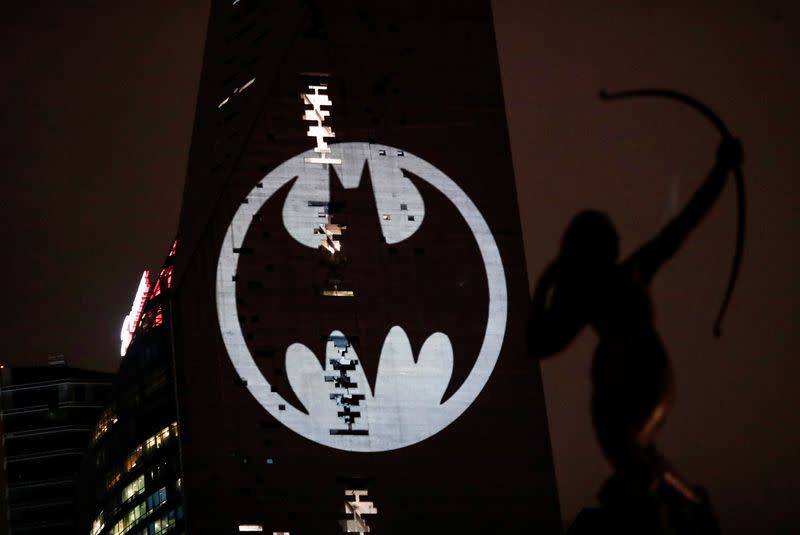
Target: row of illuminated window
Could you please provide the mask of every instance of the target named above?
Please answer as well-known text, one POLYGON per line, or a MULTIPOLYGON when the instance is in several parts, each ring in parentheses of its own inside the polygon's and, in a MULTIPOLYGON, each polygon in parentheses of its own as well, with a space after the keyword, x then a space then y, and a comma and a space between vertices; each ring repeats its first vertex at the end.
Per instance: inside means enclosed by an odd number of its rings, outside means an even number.
MULTIPOLYGON (((167 494, 166 487, 162 487, 142 501, 138 503, 124 514, 111 528, 108 532, 111 535, 121 535, 129 532, 140 520, 159 508, 167 500, 167 494)), ((140 494, 144 491, 144 477, 142 476, 123 490, 128 494, 126 501, 140 494)), ((93 522, 90 535, 98 535, 105 527, 104 511, 93 522)))
POLYGON ((174 422, 146 439, 143 443, 136 447, 128 456, 122 465, 108 473, 106 477, 106 486, 107 490, 111 490, 120 480, 123 476, 132 470, 137 467, 142 457, 160 448, 174 437, 178 436, 177 422, 174 422))
POLYGON ((135 535, 161 535, 166 533, 174 527, 177 521, 181 519, 183 515, 183 511, 181 506, 180 506, 172 510, 149 522, 150 523, 135 535))
MULTIPOLYGON (((145 492, 145 476, 142 475, 123 488, 118 498, 112 502, 111 506, 104 509, 95 520, 92 527, 91 535, 97 535, 105 526, 105 518, 114 517, 124 505, 145 492)), ((166 499, 166 486, 157 492, 148 497, 147 502, 149 509, 154 509, 166 499)), ((178 478, 175 483, 175 488, 177 492, 181 493, 181 478, 178 478)), ((153 471, 151 471, 151 482, 155 479, 153 471)), ((160 469, 155 472, 160 474, 160 469)))
POLYGON ((91 443, 95 445, 111 427, 118 422, 118 418, 112 407, 108 407, 101 415, 93 434, 91 443))
POLYGON ((224 98, 218 105, 218 109, 224 106, 229 103, 233 95, 235 95, 242 92, 248 88, 255 83, 255 78, 252 78, 240 87, 236 87, 233 91, 232 96, 227 97, 224 98))

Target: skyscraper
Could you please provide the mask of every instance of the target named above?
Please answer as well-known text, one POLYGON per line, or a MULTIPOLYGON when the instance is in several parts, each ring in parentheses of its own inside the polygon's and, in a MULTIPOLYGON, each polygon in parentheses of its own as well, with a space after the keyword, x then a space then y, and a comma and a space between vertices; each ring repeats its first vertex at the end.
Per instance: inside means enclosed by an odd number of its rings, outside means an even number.
POLYGON ((123 359, 114 380, 112 395, 95 426, 88 449, 82 464, 77 504, 78 532, 82 535, 121 535, 129 532, 138 535, 157 535, 180 532, 183 528, 183 506, 173 368, 172 340, 170 334, 170 295, 173 277, 173 262, 178 246, 174 244, 158 274, 151 277, 148 271, 144 273, 134 298, 132 309, 123 322, 121 351, 123 359))
POLYGON ((52 357, 47 365, 35 367, 1 368, 2 382, 0 386, 2 425, 2 442, 0 449, 3 461, 4 483, 3 494, 7 507, 0 519, 8 522, 3 533, 28 534, 74 533, 75 525, 74 521, 76 478, 82 457, 89 443, 96 419, 109 399, 112 375, 67 366, 63 357, 52 357))
POLYGON ((297 535, 334 532, 417 533, 469 533, 510 530, 560 531, 558 509, 538 364, 526 356, 525 330, 528 290, 490 6, 486 0, 402 3, 295 1, 270 3, 242 0, 212 3, 179 230, 180 248, 175 260, 172 324, 187 533, 271 532, 297 535))

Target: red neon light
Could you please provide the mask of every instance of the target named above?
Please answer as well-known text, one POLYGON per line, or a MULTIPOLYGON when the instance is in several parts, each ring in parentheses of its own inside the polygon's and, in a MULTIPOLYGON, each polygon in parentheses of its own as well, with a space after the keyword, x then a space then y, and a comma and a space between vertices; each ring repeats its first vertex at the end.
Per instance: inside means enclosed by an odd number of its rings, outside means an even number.
POLYGON ((150 299, 152 299, 157 296, 161 293, 160 279, 157 280, 157 281, 150 299))
POLYGON ((150 300, 161 294, 161 283, 163 279, 166 289, 171 287, 172 278, 174 267, 170 265, 162 269, 156 282, 155 286, 151 295, 150 296, 150 300))
POLYGON ((165 277, 166 285, 167 288, 171 288, 172 277, 174 269, 175 268, 171 265, 169 266, 163 270, 161 276, 165 277))
POLYGON ((175 255, 177 248, 178 242, 177 238, 174 242, 168 255, 170 257, 175 255))
POLYGON ((134 299, 131 311, 124 319, 121 331, 121 356, 125 355, 138 325, 145 302, 150 289, 149 271, 144 271, 134 299))

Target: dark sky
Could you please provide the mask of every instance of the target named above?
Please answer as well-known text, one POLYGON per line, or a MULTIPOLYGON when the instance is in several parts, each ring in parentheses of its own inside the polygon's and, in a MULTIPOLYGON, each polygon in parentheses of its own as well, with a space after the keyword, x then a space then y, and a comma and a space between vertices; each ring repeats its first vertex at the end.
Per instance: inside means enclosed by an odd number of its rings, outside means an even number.
MULTIPOLYGON (((619 227, 624 255, 649 237, 686 201, 713 161, 718 135, 698 115, 673 103, 647 100, 602 104, 594 97, 600 87, 668 86, 688 91, 714 106, 745 144, 749 207, 748 240, 739 283, 720 341, 712 339, 711 328, 726 282, 734 242, 735 206, 732 187, 672 262, 657 277, 653 290, 658 326, 674 362, 678 385, 677 405, 662 435, 662 448, 687 477, 709 488, 726 533, 789 533, 798 497, 800 436, 798 416, 798 290, 800 221, 795 173, 799 160, 800 10, 783 1, 738 8, 640 8, 633 2, 602 7, 542 8, 531 2, 494 1, 499 52, 531 281, 556 254, 562 230, 576 211, 589 207, 606 210, 619 227)), ((48 355, 62 353, 75 365, 111 370, 118 364, 118 334, 143 268, 157 269, 175 234, 203 45, 208 2, 168 3, 149 0, 118 8, 115 3, 63 2, 3 3, 0 9, 0 238, 5 245, 0 333, 0 360, 7 365, 43 363, 48 355)), ((562 510, 568 523, 580 507, 593 504, 595 491, 609 472, 590 431, 588 374, 595 338, 587 331, 563 355, 542 364, 562 510)))

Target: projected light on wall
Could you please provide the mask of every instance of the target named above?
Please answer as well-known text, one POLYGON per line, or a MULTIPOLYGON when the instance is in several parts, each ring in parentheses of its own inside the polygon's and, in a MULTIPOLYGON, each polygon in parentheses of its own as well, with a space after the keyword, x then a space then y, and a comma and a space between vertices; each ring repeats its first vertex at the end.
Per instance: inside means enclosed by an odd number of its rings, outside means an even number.
MULTIPOLYGON (((387 146, 359 142, 326 145, 327 153, 313 149, 293 157, 266 175, 241 204, 231 221, 221 247, 216 276, 216 304, 223 342, 241 382, 266 411, 293 431, 320 444, 347 451, 384 451, 405 447, 435 435, 459 417, 481 393, 495 367, 505 335, 507 314, 507 292, 503 264, 493 234, 475 204, 454 181, 428 162, 406 151, 387 146), (325 333, 324 355, 316 354, 302 339, 285 347, 275 357, 284 361, 286 379, 301 406, 295 406, 277 391, 259 368, 243 333, 237 301, 237 274, 243 243, 254 218, 276 192, 288 190, 281 211, 282 231, 303 248, 318 249, 325 242, 323 254, 334 257, 340 251, 347 252, 349 232, 356 231, 338 223, 327 210, 333 180, 338 180, 347 191, 359 187, 364 177, 369 175, 382 238, 388 246, 399 244, 412 237, 426 221, 426 200, 409 177, 423 181, 453 206, 461 221, 456 231, 474 240, 476 261, 483 265, 488 295, 485 325, 474 327, 484 335, 475 354, 468 355, 472 366, 450 396, 444 395, 454 370, 454 358, 466 358, 455 353, 451 332, 431 332, 415 355, 405 325, 392 325, 384 335, 373 385, 367 380, 357 347, 340 328, 325 333), (316 163, 320 157, 341 163, 334 166, 316 163)), ((352 288, 337 286, 326 289, 325 299, 356 300, 352 288)), ((447 302, 434 305, 447 308, 447 302)))

